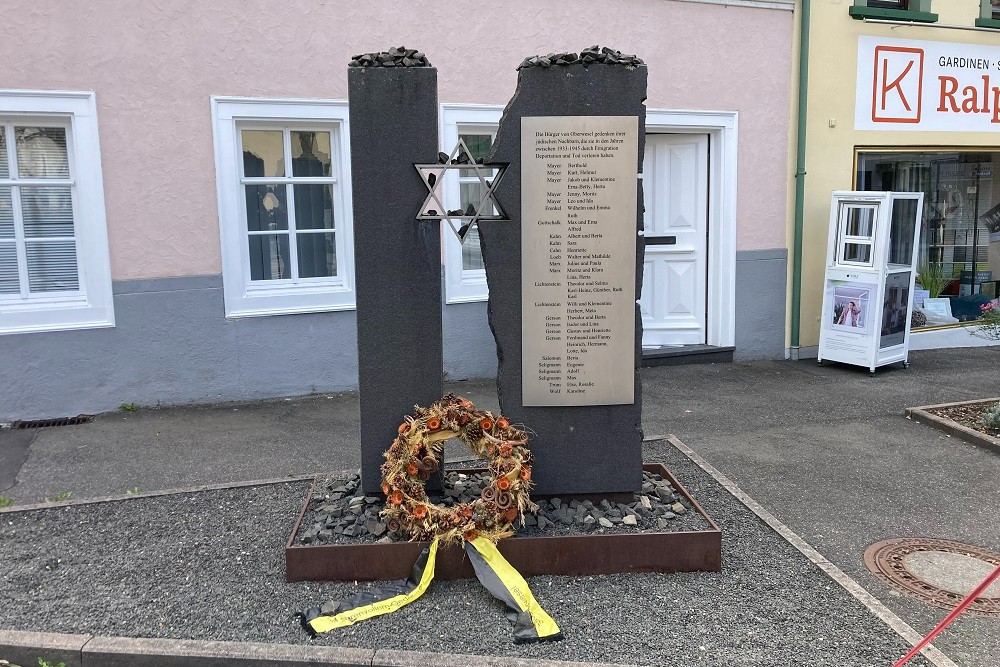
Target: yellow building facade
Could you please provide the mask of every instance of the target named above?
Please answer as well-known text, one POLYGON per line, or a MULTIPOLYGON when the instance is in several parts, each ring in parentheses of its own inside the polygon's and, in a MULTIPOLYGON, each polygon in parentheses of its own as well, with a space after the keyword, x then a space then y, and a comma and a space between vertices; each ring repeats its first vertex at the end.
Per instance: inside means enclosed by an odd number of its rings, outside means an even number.
POLYGON ((912 338, 917 348, 946 346, 971 339, 964 329, 946 329, 977 318, 982 303, 995 298, 1000 269, 1000 0, 800 0, 797 10, 809 38, 801 41, 800 63, 807 68, 804 124, 804 152, 793 177, 803 181, 800 196, 791 195, 789 244, 796 253, 797 237, 801 239, 801 267, 790 264, 789 345, 791 357, 815 357, 822 321, 824 274, 827 263, 831 194, 837 190, 890 190, 924 192, 912 338))

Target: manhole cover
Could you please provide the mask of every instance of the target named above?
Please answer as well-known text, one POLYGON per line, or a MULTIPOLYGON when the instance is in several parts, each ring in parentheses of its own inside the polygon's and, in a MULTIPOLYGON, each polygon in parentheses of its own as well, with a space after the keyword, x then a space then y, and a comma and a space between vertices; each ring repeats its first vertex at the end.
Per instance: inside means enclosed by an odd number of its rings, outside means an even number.
MULTIPOLYGON (((945 540, 918 538, 884 540, 869 547, 864 554, 864 561, 871 572, 889 585, 934 606, 949 609, 956 606, 1000 564, 1000 554, 969 545, 945 540)), ((1000 581, 997 581, 968 607, 968 611, 1000 617, 1000 581)))

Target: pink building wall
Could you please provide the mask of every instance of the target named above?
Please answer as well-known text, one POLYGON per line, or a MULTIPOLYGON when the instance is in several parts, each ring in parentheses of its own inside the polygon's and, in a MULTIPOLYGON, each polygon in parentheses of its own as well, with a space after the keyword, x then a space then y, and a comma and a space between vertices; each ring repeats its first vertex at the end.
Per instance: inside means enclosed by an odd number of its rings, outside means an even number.
POLYGON ((220 248, 209 96, 215 95, 346 99, 346 66, 351 54, 402 45, 423 50, 438 69, 440 102, 505 104, 517 85, 515 67, 525 55, 582 48, 597 43, 639 55, 649 63, 649 108, 739 110, 738 250, 785 247, 786 173, 793 16, 790 11, 663 0, 619 0, 609 3, 566 3, 558 7, 521 0, 487 3, 446 0, 409 5, 381 0, 357 4, 316 0, 281 3, 259 0, 153 0, 138 2, 95 0, 84 3, 41 3, 36 0, 6 0, 0 52, 0 88, 96 90, 113 276, 119 280, 221 273, 220 248))

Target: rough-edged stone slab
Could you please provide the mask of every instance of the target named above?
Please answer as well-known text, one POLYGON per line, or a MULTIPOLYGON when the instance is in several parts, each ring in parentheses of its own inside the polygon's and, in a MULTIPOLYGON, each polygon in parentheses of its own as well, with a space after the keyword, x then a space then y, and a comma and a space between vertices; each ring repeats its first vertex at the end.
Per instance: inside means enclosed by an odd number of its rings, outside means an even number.
POLYGON ((440 223, 415 221, 427 191, 413 164, 436 162, 438 152, 437 71, 429 67, 351 67, 348 71, 357 311, 362 464, 362 483, 365 493, 377 493, 380 486, 380 466, 402 418, 412 412, 413 404, 428 405, 443 395, 443 357, 440 246, 440 223))
MULTIPOLYGON (((516 423, 526 424, 534 434, 531 445, 537 459, 533 465, 534 492, 541 495, 638 491, 641 481, 641 388, 639 375, 642 329, 638 304, 635 309, 634 376, 634 403, 626 405, 574 407, 527 407, 523 406, 521 368, 522 336, 521 233, 521 118, 525 116, 638 116, 639 142, 637 173, 642 170, 647 72, 645 65, 631 68, 602 66, 587 67, 532 67, 519 69, 517 89, 502 118, 490 162, 510 163, 495 192, 510 221, 480 221, 481 241, 489 288, 489 319, 497 344, 499 363, 497 383, 502 413, 516 423)), ((637 187, 636 254, 636 299, 641 293, 643 245, 637 231, 642 229, 643 198, 640 180, 637 187)))

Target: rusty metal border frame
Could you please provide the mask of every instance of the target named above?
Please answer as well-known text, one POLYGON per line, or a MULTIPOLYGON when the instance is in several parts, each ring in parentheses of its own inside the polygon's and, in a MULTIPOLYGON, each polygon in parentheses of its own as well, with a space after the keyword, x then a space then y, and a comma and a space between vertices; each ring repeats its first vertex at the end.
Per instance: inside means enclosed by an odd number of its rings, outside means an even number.
MULTIPOLYGON (((665 573, 698 571, 717 572, 722 568, 722 531, 694 498, 661 463, 647 463, 642 466, 645 471, 662 475, 711 526, 711 530, 666 532, 512 538, 500 541, 497 548, 523 576, 551 575, 566 576, 598 575, 631 572, 652 572, 665 573)), ((294 540, 311 501, 313 489, 310 489, 285 547, 286 577, 287 582, 310 581, 380 581, 406 578, 426 542, 407 542, 309 546, 295 545, 294 540)), ((440 580, 469 579, 475 576, 463 549, 452 547, 438 551, 436 578, 440 580)))
MULTIPOLYGON (((944 609, 952 609, 962 602, 965 596, 939 587, 923 580, 905 566, 905 556, 922 551, 939 551, 970 556, 998 566, 1000 562, 1000 554, 975 546, 953 541, 933 538, 896 538, 878 542, 868 547, 864 554, 864 563, 876 578, 893 588, 932 606, 944 609)), ((1000 597, 978 597, 966 610, 983 616, 1000 617, 1000 597)))

